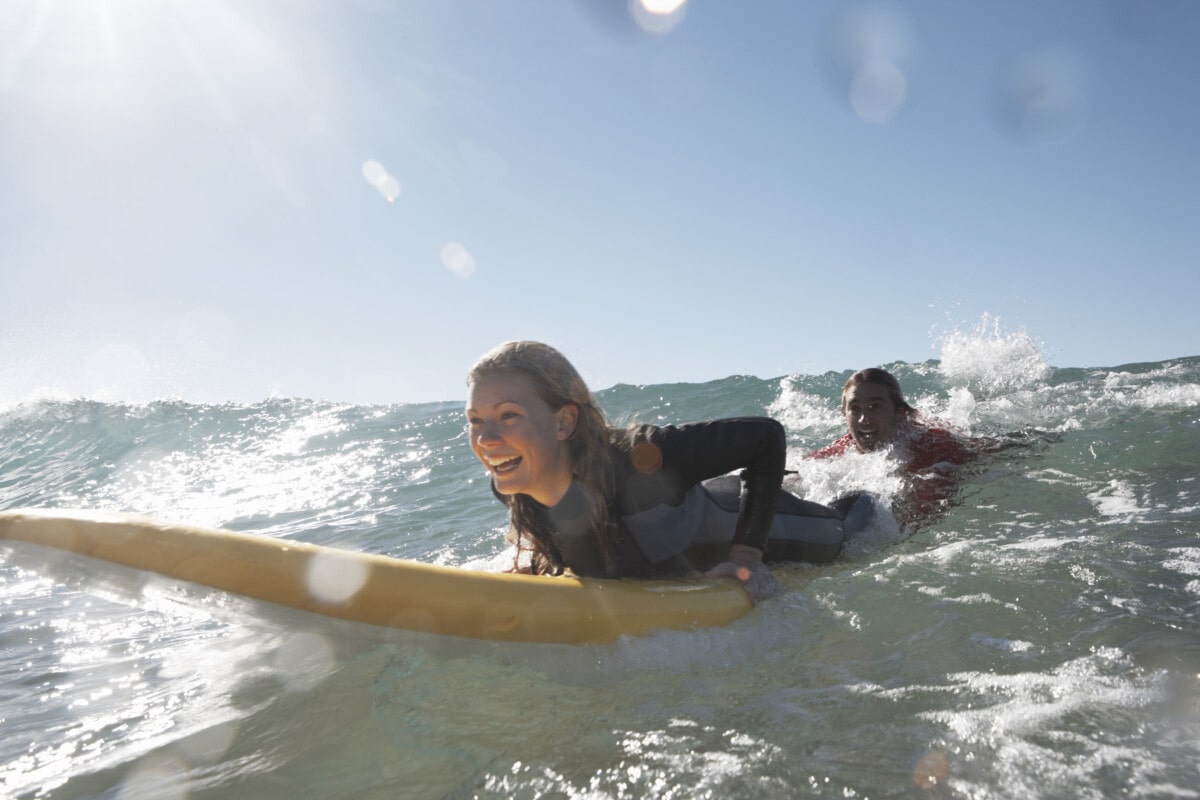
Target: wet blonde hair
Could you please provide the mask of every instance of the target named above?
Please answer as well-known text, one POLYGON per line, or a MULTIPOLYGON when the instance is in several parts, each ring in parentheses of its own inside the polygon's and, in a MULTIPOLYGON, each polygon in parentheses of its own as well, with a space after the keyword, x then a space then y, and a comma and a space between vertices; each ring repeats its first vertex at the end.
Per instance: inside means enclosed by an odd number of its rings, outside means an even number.
MULTIPOLYGON (((592 528, 607 559, 614 538, 608 500, 614 495, 615 478, 610 450, 610 424, 587 385, 570 361, 553 347, 536 341, 512 341, 501 344, 482 356, 468 373, 468 385, 484 377, 506 372, 520 374, 529 378, 538 396, 555 412, 569 404, 578 407, 578 417, 574 430, 567 441, 575 481, 584 493, 592 521, 592 528)), ((510 538, 516 546, 518 563, 523 552, 530 552, 532 569, 538 573, 561 573, 563 565, 539 504, 526 494, 500 495, 509 509, 510 538)))

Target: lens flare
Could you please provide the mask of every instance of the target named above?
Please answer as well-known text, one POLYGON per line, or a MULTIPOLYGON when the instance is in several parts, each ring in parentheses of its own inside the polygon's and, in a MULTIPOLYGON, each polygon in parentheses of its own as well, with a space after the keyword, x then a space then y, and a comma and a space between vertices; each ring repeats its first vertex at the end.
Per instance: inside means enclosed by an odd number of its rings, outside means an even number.
POLYGON ((879 124, 889 121, 902 109, 908 96, 909 82, 908 75, 917 46, 917 39, 906 13, 896 5, 888 3, 860 3, 849 6, 837 16, 826 40, 825 61, 835 92, 846 98, 854 112, 865 122, 879 124))
POLYGON ((367 160, 362 167, 362 173, 365 179, 372 185, 377 186, 388 174, 385 168, 379 162, 372 160, 367 160))
POLYGON ((457 242, 449 242, 441 248, 441 259, 444 266, 460 278, 467 278, 474 274, 477 266, 476 260, 464 246, 457 242))
POLYGON ((390 204, 401 192, 401 187, 397 179, 389 173, 379 161, 369 160, 362 165, 362 173, 367 182, 376 188, 390 204))
POLYGON ((307 575, 308 588, 311 595, 319 601, 332 604, 341 603, 349 599, 361 589, 367 579, 368 569, 364 564, 350 557, 334 552, 321 552, 312 558, 309 564, 307 575))
POLYGON ((381 193, 389 202, 394 202, 395 198, 399 196, 401 189, 399 182, 393 177, 389 175, 378 187, 381 193))
POLYGON ((336 667, 336 656, 333 647, 325 637, 315 633, 298 633, 288 638, 274 654, 273 663, 286 688, 290 691, 299 692, 309 691, 319 685, 336 667))
POLYGON ((1045 48, 1020 54, 1002 73, 995 85, 992 99, 996 117, 1001 127, 1017 138, 1031 144, 1051 145, 1064 143, 1079 134, 1086 127, 1088 110, 1085 92, 1083 63, 1072 52, 1057 48, 1045 48))
POLYGON ((906 79, 898 67, 890 61, 873 60, 868 62, 856 71, 851 83, 849 98, 851 106, 859 117, 864 121, 877 124, 883 123, 891 119, 904 104, 907 88, 906 79))
POLYGON ((227 721, 213 726, 190 736, 177 743, 176 747, 183 758, 190 764, 212 764, 222 758, 232 745, 239 731, 237 721, 227 721))
POLYGON ((922 755, 915 765, 913 772, 913 782, 919 788, 928 790, 945 784, 948 778, 950 765, 949 758, 945 752, 936 750, 931 750, 922 755))
POLYGON ((154 797, 163 800, 182 800, 188 796, 187 765, 172 757, 152 754, 135 765, 124 779, 117 796, 123 800, 129 798, 154 797))

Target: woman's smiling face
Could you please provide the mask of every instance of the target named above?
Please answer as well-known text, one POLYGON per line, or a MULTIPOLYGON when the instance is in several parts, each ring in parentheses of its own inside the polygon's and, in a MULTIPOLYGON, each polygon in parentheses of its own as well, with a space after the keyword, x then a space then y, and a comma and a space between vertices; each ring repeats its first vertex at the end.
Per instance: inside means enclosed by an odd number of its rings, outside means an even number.
POLYGON ((571 484, 573 465, 567 441, 573 433, 579 410, 571 403, 555 411, 541 398, 529 377, 518 371, 503 371, 480 376, 470 384, 466 413, 472 450, 489 471, 497 491, 504 495, 526 494, 546 506, 556 505, 571 484))
POLYGON ((901 418, 887 388, 876 383, 864 382, 849 388, 843 400, 843 410, 852 438, 860 450, 869 452, 891 444, 896 436, 901 418))

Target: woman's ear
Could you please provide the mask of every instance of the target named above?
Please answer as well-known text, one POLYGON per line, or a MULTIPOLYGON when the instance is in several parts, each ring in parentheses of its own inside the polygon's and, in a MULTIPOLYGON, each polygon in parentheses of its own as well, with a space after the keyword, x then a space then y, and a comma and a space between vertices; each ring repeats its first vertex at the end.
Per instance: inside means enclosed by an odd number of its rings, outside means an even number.
POLYGON ((557 437, 559 441, 564 441, 570 438, 573 434, 578 422, 579 410, 578 406, 572 403, 568 403, 560 408, 556 413, 557 425, 557 437))

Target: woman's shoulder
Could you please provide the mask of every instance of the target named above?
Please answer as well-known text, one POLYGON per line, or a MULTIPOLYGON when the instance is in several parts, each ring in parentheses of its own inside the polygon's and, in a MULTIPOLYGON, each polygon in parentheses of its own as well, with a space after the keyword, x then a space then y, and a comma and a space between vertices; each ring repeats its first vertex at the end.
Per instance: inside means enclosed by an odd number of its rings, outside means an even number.
POLYGON ((699 435, 716 430, 732 431, 781 433, 785 430, 779 421, 767 416, 740 416, 736 417, 724 417, 678 423, 654 424, 633 422, 623 427, 610 427, 610 440, 614 443, 628 443, 659 438, 699 435))
POLYGON ((853 441, 852 436, 848 433, 843 435, 828 445, 824 447, 808 453, 805 458, 820 459, 828 458, 845 454, 853 441))
POLYGON ((697 460, 726 458, 727 454, 747 451, 786 452, 786 435, 782 425, 771 417, 728 417, 676 424, 634 424, 621 428, 610 429, 610 443, 618 461, 630 462, 641 473, 667 464, 676 465, 697 460))
POLYGON ((917 425, 910 443, 914 458, 909 468, 920 469, 939 463, 962 464, 974 458, 977 454, 971 446, 968 438, 935 420, 923 420, 917 425))

